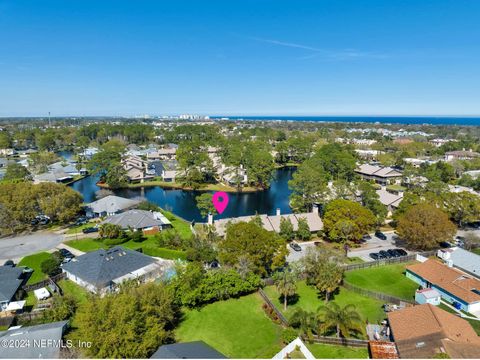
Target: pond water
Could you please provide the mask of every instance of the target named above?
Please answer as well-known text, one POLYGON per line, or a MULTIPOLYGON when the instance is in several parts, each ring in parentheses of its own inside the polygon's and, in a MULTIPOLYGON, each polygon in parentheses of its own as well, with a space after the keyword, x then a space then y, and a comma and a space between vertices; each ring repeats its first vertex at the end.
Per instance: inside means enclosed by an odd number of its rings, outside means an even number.
MULTIPOLYGON (((291 192, 288 187, 288 182, 292 177, 295 168, 291 167, 281 168, 276 170, 270 188, 264 191, 252 193, 229 193, 229 205, 222 215, 216 215, 216 219, 258 214, 267 214, 271 215, 275 214, 277 208, 280 208, 282 214, 290 213, 292 212, 289 206, 289 196, 291 192)), ((149 201, 189 221, 193 220, 197 221, 206 221, 201 216, 196 206, 195 197, 201 193, 197 191, 190 191, 174 189, 164 189, 157 186, 140 188, 114 190, 116 195, 128 198, 144 197, 149 201)), ((96 192, 101 189, 95 184, 98 180, 98 176, 90 176, 72 184, 71 187, 82 194, 86 203, 96 200, 96 192)))

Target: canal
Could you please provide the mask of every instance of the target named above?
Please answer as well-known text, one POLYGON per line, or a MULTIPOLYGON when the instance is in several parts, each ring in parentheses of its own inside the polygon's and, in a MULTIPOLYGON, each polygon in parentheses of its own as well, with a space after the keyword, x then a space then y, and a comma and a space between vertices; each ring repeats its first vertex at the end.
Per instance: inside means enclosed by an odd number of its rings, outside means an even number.
MULTIPOLYGON (((280 208, 282 214, 291 213, 289 205, 289 196, 291 192, 288 187, 288 182, 292 177, 295 168, 291 167, 281 168, 276 170, 269 189, 263 191, 252 193, 229 193, 229 205, 222 215, 216 215, 216 219, 258 214, 275 214, 277 208, 280 208)), ((195 198, 201 192, 172 189, 164 189, 158 186, 130 189, 122 189, 114 191, 115 195, 130 198, 137 198, 141 197, 189 221, 193 220, 197 221, 206 221, 201 216, 196 206, 195 198)), ((101 189, 95 184, 98 180, 98 176, 90 176, 72 184, 71 187, 82 194, 86 203, 96 200, 96 193, 101 189)))

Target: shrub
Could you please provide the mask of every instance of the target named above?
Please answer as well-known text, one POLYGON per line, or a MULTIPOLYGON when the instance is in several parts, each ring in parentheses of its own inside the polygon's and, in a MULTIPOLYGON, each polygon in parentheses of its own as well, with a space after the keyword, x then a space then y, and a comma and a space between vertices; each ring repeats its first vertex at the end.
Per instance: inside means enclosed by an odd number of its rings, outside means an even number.
POLYGON ((283 330, 281 336, 282 342, 286 345, 290 343, 298 337, 298 332, 294 329, 290 327, 283 330))
POLYGON ((51 277, 57 275, 62 271, 59 267, 60 263, 58 259, 54 258, 50 258, 45 260, 41 263, 41 271, 51 277))

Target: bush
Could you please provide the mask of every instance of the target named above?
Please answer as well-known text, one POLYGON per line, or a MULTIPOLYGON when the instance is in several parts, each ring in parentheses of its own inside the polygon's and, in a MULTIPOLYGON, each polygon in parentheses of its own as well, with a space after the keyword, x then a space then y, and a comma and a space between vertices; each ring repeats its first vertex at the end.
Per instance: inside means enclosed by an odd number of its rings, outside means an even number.
POLYGON ((129 239, 128 237, 121 237, 119 238, 107 239, 103 240, 103 243, 108 246, 114 246, 122 244, 130 240, 129 239))
POLYGON ((282 342, 286 345, 290 343, 298 337, 298 332, 294 329, 290 327, 283 330, 281 336, 282 342))
POLYGON ((58 259, 54 258, 44 260, 41 264, 41 271, 51 277, 59 274, 61 271, 60 266, 59 268, 60 263, 58 259))
POLYGON ((136 230, 131 233, 131 239, 135 242, 142 242, 147 239, 146 238, 141 230, 136 230))

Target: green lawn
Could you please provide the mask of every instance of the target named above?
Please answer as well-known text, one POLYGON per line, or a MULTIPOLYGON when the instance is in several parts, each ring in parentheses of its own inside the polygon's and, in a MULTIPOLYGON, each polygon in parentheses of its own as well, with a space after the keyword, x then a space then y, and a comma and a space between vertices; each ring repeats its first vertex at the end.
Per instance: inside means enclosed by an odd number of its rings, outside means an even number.
POLYGON ((45 252, 41 252, 36 254, 35 254, 24 257, 18 264, 18 266, 25 266, 30 268, 34 270, 27 283, 27 284, 31 284, 36 283, 43 280, 48 276, 41 271, 41 263, 44 261, 53 257, 52 254, 45 252))
POLYGON ((88 291, 76 284, 74 282, 67 279, 63 279, 59 281, 58 281, 57 285, 62 289, 64 295, 69 295, 73 297, 80 304, 87 301, 89 295, 88 291))
MULTIPOLYGON (((134 250, 141 248, 145 254, 152 256, 168 259, 185 259, 185 253, 182 251, 157 247, 155 236, 147 236, 147 239, 142 242, 135 242, 131 240, 119 245, 134 250)), ((84 238, 79 240, 71 240, 66 242, 67 245, 84 252, 89 252, 101 249, 107 249, 111 247, 103 243, 101 239, 84 238)))
POLYGON ((183 239, 188 239, 191 237, 192 233, 190 227, 190 223, 180 218, 174 214, 168 211, 162 209, 161 212, 171 223, 173 227, 179 234, 183 239))
POLYGON ((283 348, 280 339, 281 327, 273 323, 265 314, 261 307, 263 302, 258 294, 252 294, 241 298, 222 301, 207 305, 199 310, 187 310, 184 319, 176 330, 176 337, 179 342, 202 340, 228 357, 233 358, 270 358, 283 348))
POLYGON ((403 273, 405 270, 406 264, 395 264, 350 271, 345 273, 345 281, 353 285, 366 289, 391 295, 410 300, 414 298, 415 292, 419 285, 407 278, 403 273))
POLYGON ((334 345, 320 344, 306 344, 307 347, 317 359, 362 359, 369 359, 368 348, 361 348, 341 346, 334 345))
POLYGON ((476 253, 474 254, 480 255, 480 248, 476 248, 470 251, 474 253, 476 253))
POLYGON ((81 225, 70 228, 67 230, 66 234, 71 234, 82 233, 82 230, 85 228, 93 227, 97 224, 95 223, 88 223, 81 225))
MULTIPOLYGON (((382 308, 383 302, 372 298, 366 297, 345 289, 346 288, 340 288, 339 293, 333 296, 332 300, 343 306, 350 304, 354 304, 358 312, 361 316, 363 320, 367 320, 372 323, 381 321, 386 317, 382 308)), ((284 314, 288 319, 298 307, 307 311, 316 311, 321 306, 325 304, 325 301, 319 297, 317 291, 313 286, 309 286, 303 281, 297 283, 297 287, 298 301, 295 303, 288 306, 284 314)), ((283 311, 283 304, 280 303, 280 298, 279 294, 274 286, 267 286, 264 290, 275 305, 280 311, 283 311)))

